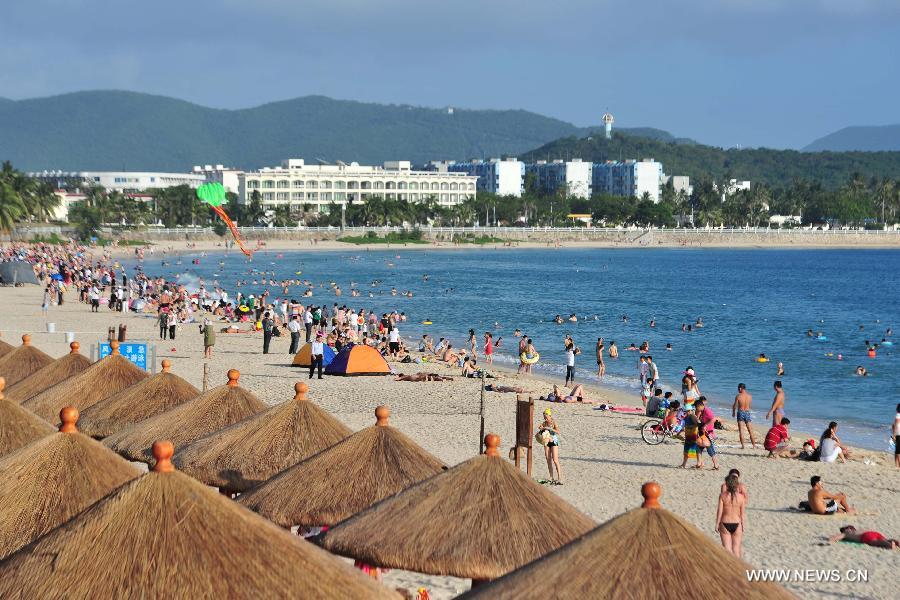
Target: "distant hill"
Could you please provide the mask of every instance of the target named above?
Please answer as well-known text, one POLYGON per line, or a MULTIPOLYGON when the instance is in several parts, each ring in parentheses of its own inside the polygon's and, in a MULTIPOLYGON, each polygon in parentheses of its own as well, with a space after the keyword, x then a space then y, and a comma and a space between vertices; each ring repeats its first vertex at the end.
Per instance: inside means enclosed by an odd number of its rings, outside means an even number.
POLYGON ((544 145, 530 152, 519 154, 522 160, 558 159, 579 157, 587 161, 600 162, 611 160, 653 158, 662 162, 666 175, 687 175, 694 179, 707 176, 720 181, 732 178, 766 183, 775 186, 785 186, 798 179, 818 182, 829 188, 835 188, 848 181, 856 172, 866 177, 885 177, 896 178, 900 170, 900 152, 800 152, 791 150, 753 149, 725 149, 694 143, 685 143, 635 136, 615 131, 610 141, 600 134, 587 137, 567 137, 544 145))
MULTIPOLYGON (((11 160, 16 167, 25 170, 61 169, 65 170, 110 169, 186 171, 196 164, 220 164, 248 168, 281 164, 280 160, 292 157, 378 164, 386 160, 405 160, 462 159, 517 154, 561 137, 586 134, 596 128, 579 128, 569 123, 522 110, 452 110, 416 107, 405 105, 382 105, 310 96, 239 110, 212 109, 172 98, 124 91, 95 91, 0 103, 0 160, 11 160)), ((651 138, 674 139, 666 131, 641 129, 651 138)))
POLYGON ((900 151, 900 124, 880 126, 856 126, 844 128, 814 141, 802 149, 807 151, 900 151))

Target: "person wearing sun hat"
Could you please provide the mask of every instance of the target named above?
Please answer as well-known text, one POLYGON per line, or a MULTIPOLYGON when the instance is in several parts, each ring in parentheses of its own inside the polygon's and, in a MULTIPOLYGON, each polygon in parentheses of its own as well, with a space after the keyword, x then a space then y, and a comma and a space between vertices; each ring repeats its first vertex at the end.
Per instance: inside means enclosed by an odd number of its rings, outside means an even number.
POLYGON ((550 477, 552 485, 563 485, 563 479, 559 459, 559 445, 560 441, 558 425, 552 415, 552 410, 548 408, 543 411, 543 420, 539 427, 539 431, 538 435, 542 435, 546 441, 544 445, 546 458, 550 477), (556 476, 554 478, 554 466, 556 476))

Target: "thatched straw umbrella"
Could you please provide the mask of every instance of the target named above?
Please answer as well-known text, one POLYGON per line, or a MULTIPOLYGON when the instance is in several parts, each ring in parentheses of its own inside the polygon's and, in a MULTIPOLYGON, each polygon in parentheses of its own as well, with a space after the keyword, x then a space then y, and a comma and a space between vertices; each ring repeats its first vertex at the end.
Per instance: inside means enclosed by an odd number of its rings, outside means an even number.
POLYGON ((399 598, 396 593, 351 568, 339 559, 281 529, 173 468, 170 458, 174 449, 171 442, 156 442, 153 450, 157 460, 152 472, 126 484, 59 528, 0 563, 0 597, 39 598, 59 597, 88 598, 399 598))
POLYGON ((111 341, 111 354, 96 362, 80 373, 51 387, 21 403, 40 416, 52 422, 64 406, 72 405, 80 411, 93 405, 148 377, 147 373, 124 357, 119 352, 119 342, 111 341))
POLYGON ((16 450, 54 432, 55 428, 50 424, 19 405, 9 401, 4 395, 5 379, 0 376, 0 457, 16 450))
POLYGON ((67 406, 61 412, 62 425, 57 433, 42 438, 0 459, 0 560, 74 516, 116 488, 139 475, 139 470, 94 440, 77 432, 78 410, 67 406))
POLYGON ((69 378, 82 372, 91 365, 91 361, 79 353, 80 345, 77 341, 70 344, 70 352, 62 357, 55 360, 34 373, 18 382, 7 390, 7 398, 13 402, 20 403, 69 378))
POLYGON ((103 443, 130 460, 145 462, 149 464, 153 462, 152 447, 155 440, 168 439, 179 445, 187 445, 194 441, 266 409, 266 405, 250 392, 238 386, 240 372, 232 368, 228 373, 228 383, 210 390, 172 409, 129 426, 106 438, 103 443))
POLYGON ((308 385, 297 382, 294 399, 275 406, 224 429, 197 440, 176 454, 174 463, 184 472, 209 485, 215 486, 227 493, 241 493, 278 473, 333 445, 352 434, 350 429, 319 407, 307 400, 308 385))
POLYGON ((0 361, 0 375, 6 379, 7 385, 12 386, 54 361, 52 357, 35 347, 31 345, 31 337, 28 333, 22 336, 22 345, 5 355, 0 361))
POLYGON ((128 426, 162 413, 199 396, 201 392, 187 381, 171 372, 171 362, 167 358, 161 362, 163 371, 123 390, 116 394, 98 402, 84 411, 79 422, 79 427, 82 432, 96 438, 106 437, 128 426))
POLYGON ((377 423, 352 435, 339 443, 293 466, 240 496, 237 501, 285 528, 297 525, 308 527, 318 527, 336 523, 422 480, 441 472, 445 468, 443 464, 398 430, 388 425, 389 410, 383 406, 376 408, 377 423))
POLYGON ((595 524, 591 519, 527 476, 499 455, 500 436, 490 434, 485 437, 486 452, 406 490, 350 518, 327 532, 322 544, 329 550, 380 567, 397 568, 438 575, 448 575, 479 580, 496 578, 569 542, 591 529, 595 524))
POLYGON ((15 347, 0 339, 0 358, 2 358, 11 352, 15 350, 15 347))
POLYGON ((695 527, 661 507, 658 501, 660 490, 658 484, 650 482, 642 487, 643 505, 607 522, 567 545, 497 580, 476 588, 462 597, 469 598, 516 599, 527 597, 624 598, 631 600, 655 600, 667 598, 688 598, 715 599, 724 597, 757 600, 794 598, 786 590, 772 583, 748 582, 747 572, 751 567, 723 549, 695 527))

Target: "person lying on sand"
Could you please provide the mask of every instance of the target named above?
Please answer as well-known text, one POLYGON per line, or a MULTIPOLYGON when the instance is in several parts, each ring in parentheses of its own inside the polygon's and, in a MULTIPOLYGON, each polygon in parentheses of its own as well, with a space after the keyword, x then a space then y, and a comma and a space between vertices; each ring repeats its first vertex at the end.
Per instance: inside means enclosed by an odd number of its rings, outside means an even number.
POLYGON ((490 391, 506 393, 515 393, 524 394, 528 392, 524 388, 517 386, 509 386, 494 384, 488 384, 484 386, 486 391, 490 391))
POLYGON ((443 376, 433 373, 419 372, 412 375, 398 375, 394 381, 424 382, 429 381, 453 381, 453 378, 448 376, 443 376))
POLYGON ((813 476, 810 481, 811 487, 808 493, 808 498, 809 508, 812 513, 820 515, 831 515, 839 513, 853 514, 856 512, 849 504, 846 495, 842 493, 831 493, 826 491, 822 485, 822 481, 820 476, 813 476))
POLYGON ((573 403, 577 402, 587 404, 594 404, 594 400, 589 400, 584 397, 584 390, 582 384, 574 385, 567 395, 564 389, 554 384, 552 392, 545 398, 544 397, 538 398, 550 402, 573 403))
POLYGON ((875 547, 896 550, 900 549, 900 541, 893 539, 889 539, 879 532, 875 531, 866 531, 859 533, 853 525, 848 525, 840 528, 840 533, 830 537, 827 541, 830 544, 840 541, 859 543, 875 547))

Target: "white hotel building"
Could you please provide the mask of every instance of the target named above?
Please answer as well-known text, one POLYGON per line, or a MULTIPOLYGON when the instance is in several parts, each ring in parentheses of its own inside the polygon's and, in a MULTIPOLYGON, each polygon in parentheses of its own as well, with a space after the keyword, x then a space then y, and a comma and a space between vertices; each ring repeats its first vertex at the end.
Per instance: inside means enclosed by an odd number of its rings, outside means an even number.
POLYGON ((57 189, 78 193, 96 186, 102 187, 109 191, 116 191, 126 194, 142 193, 148 190, 186 185, 196 188, 206 182, 206 176, 201 173, 136 172, 128 171, 42 171, 28 173, 29 177, 48 182, 57 189))
POLYGON ((331 165, 308 165, 301 159, 289 159, 282 162, 281 167, 265 168, 258 171, 238 173, 239 198, 242 203, 249 203, 254 192, 259 192, 262 206, 268 209, 287 204, 293 210, 299 210, 305 205, 312 205, 313 212, 327 212, 330 204, 358 203, 373 197, 378 197, 416 202, 434 198, 441 206, 453 206, 475 197, 477 177, 462 173, 423 171, 413 171, 409 161, 386 161, 382 167, 361 166, 356 163, 331 165))

